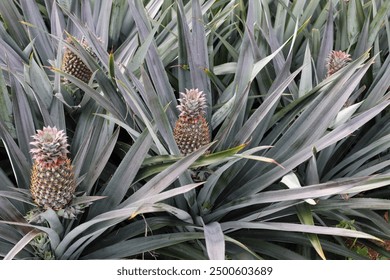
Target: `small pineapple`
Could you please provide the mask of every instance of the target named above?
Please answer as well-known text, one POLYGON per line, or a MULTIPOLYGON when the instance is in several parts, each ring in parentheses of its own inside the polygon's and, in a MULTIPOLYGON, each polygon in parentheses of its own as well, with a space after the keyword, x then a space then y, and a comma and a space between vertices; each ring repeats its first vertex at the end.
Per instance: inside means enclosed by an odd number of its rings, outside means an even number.
POLYGON ((76 186, 74 176, 73 167, 70 160, 67 156, 68 150, 67 138, 62 130, 59 130, 55 127, 48 126, 43 128, 42 130, 38 130, 36 134, 32 136, 34 141, 30 143, 33 147, 30 151, 34 160, 31 177, 30 191, 33 199, 37 205, 45 209, 50 208, 54 210, 58 210, 62 209, 72 201, 76 186))
POLYGON ((327 77, 328 77, 347 65, 351 60, 351 58, 349 54, 345 52, 341 51, 331 51, 327 59, 326 67, 327 69, 327 77))
MULTIPOLYGON (((91 71, 85 64, 80 57, 75 54, 70 48, 66 48, 64 53, 61 70, 81 80, 86 83, 88 83, 92 75, 91 71)), ((96 55, 88 45, 84 37, 80 43, 82 47, 94 57, 96 57, 96 55)), ((74 46, 75 46, 74 42, 72 37, 68 37, 66 42, 74 46)))
POLYGON ((196 89, 186 89, 186 93, 180 93, 181 97, 182 98, 178 99, 181 104, 177 106, 180 112, 179 118, 176 123, 174 130, 174 138, 182 154, 187 155, 193 152, 203 146, 210 143, 210 133, 208 124, 204 116, 205 112, 204 110, 206 106, 206 100, 203 92, 196 89))

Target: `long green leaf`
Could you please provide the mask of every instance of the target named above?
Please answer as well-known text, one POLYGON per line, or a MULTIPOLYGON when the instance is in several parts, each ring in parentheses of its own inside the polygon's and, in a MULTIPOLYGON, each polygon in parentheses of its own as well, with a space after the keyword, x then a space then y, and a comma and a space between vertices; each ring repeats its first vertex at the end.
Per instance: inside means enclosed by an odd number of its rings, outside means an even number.
POLYGON ((28 233, 21 239, 19 241, 8 253, 4 258, 4 260, 12 260, 20 251, 24 249, 25 246, 29 244, 31 240, 32 240, 42 232, 39 231, 34 229, 28 233))
POLYGON ((318 234, 331 235, 358 238, 372 239, 377 241, 381 241, 380 239, 372 235, 362 232, 351 230, 339 228, 329 227, 316 226, 312 225, 305 225, 288 223, 270 222, 255 222, 251 223, 247 222, 241 222, 236 221, 230 222, 221 223, 222 230, 233 228, 240 229, 244 228, 257 229, 265 229, 270 230, 298 232, 318 234))
POLYGON ((140 136, 127 153, 104 189, 102 195, 107 197, 107 198, 96 203, 91 207, 90 217, 96 216, 98 214, 103 213, 111 209, 115 209, 123 199, 134 179, 142 162, 143 159, 149 150, 152 141, 150 134, 146 131, 140 136))
POLYGON ((154 177, 139 190, 125 201, 122 206, 128 205, 140 199, 149 195, 155 194, 160 192, 169 186, 173 182, 177 179, 178 176, 191 166, 191 164, 205 152, 213 143, 200 148, 196 151, 175 163, 154 177))
POLYGON ((115 225, 139 212, 140 207, 145 203, 154 203, 188 191, 196 187, 198 185, 196 184, 171 190, 166 192, 154 194, 151 197, 141 198, 133 203, 127 203, 124 208, 110 211, 103 213, 80 225, 70 231, 64 238, 55 250, 55 255, 62 259, 67 259, 88 239, 91 241, 99 236, 108 228, 115 225), (79 238, 72 245, 72 243, 78 236, 79 238))
POLYGON ((47 33, 47 28, 42 17, 40 13, 39 8, 36 2, 25 0, 20 1, 22 12, 23 10, 23 15, 26 20, 33 25, 30 30, 32 37, 36 40, 36 44, 37 52, 41 58, 43 64, 48 66, 49 60, 54 59, 54 52, 51 41, 47 33))
POLYGON ((6 126, 0 118, 0 136, 4 144, 12 166, 18 186, 21 188, 27 189, 29 185, 30 180, 29 176, 30 170, 30 165, 29 165, 26 157, 17 145, 7 130, 6 126))
POLYGON ((216 222, 211 223, 203 226, 206 243, 207 252, 210 260, 224 260, 225 258, 225 244, 224 235, 221 228, 220 224, 216 222))
MULTIPOLYGON (((143 167, 136 177, 136 182, 149 177, 160 172, 164 170, 182 158, 181 156, 156 156, 145 159, 143 163, 143 167)), ((246 146, 246 143, 227 150, 201 156, 195 162, 191 164, 190 168, 196 168, 210 165, 214 164, 218 164, 228 160, 246 146)))
MULTIPOLYGON (((297 212, 300 222, 305 225, 314 225, 314 220, 311 211, 310 206, 306 204, 299 204, 295 207, 297 207, 297 212)), ((307 235, 312 245, 320 257, 324 260, 326 259, 325 255, 318 236, 315 234, 311 233, 307 234, 307 235)))
POLYGON ((333 3, 330 1, 328 2, 329 8, 326 26, 324 32, 322 36, 322 40, 321 45, 317 59, 317 66, 316 64, 317 76, 320 81, 321 80, 325 77, 326 71, 325 65, 326 63, 326 59, 331 51, 332 50, 334 33, 333 22, 333 3))
MULTIPOLYGON (((231 202, 226 203, 207 216, 207 221, 228 213, 231 211, 251 205, 266 203, 273 203, 282 201, 286 201, 310 199, 337 194, 338 194, 366 181, 368 178, 362 178, 349 179, 342 182, 332 182, 310 186, 307 186, 303 188, 296 188, 292 189, 263 192, 245 197, 237 198, 231 202)), ((382 180, 386 181, 386 177, 382 180)))
POLYGON ((39 226, 31 224, 19 222, 4 221, 0 220, 0 223, 3 223, 12 225, 21 226, 27 228, 33 228, 38 230, 39 231, 45 232, 48 236, 49 237, 51 246, 53 249, 57 247, 60 242, 60 238, 56 232, 55 231, 55 230, 42 226, 39 226))
POLYGON ((174 245, 180 243, 204 238, 203 233, 197 233, 175 233, 135 238, 109 246, 91 253, 83 257, 82 259, 115 259, 129 257, 145 252, 154 250, 174 245))
MULTIPOLYGON (((177 117, 175 112, 177 111, 175 107, 177 104, 175 96, 171 87, 169 83, 168 78, 164 69, 161 59, 158 54, 155 45, 151 44, 149 51, 146 57, 146 61, 151 78, 153 82, 159 98, 163 106, 169 105, 167 112, 168 118, 172 127, 173 127, 177 117)), ((151 30, 150 29, 149 23, 142 4, 141 1, 137 0, 138 1, 128 1, 130 9, 132 13, 142 40, 145 40, 149 34, 151 30)))

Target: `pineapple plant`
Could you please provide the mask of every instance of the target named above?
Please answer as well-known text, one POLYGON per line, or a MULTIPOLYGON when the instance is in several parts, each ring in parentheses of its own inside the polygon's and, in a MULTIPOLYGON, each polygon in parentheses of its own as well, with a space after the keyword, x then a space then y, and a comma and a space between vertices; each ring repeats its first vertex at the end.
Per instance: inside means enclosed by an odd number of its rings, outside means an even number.
MULTIPOLYGON (((5 53, 0 59, 0 258, 9 259, 270 259, 364 259, 342 241, 346 238, 356 238, 388 257, 389 253, 378 247, 377 239, 389 240, 390 228, 382 213, 389 207, 390 162, 389 147, 390 130, 388 106, 389 68, 388 23, 389 1, 316 1, 316 6, 310 1, 152 1, 26 1, 0 1, 0 41, 5 53), (40 206, 39 218, 26 221, 25 214, 39 203, 31 201, 30 191, 30 160, 31 136, 42 123, 66 130, 71 145, 65 147, 73 156, 73 170, 79 196, 58 211, 40 206), (64 67, 61 44, 64 29, 75 38, 86 38, 97 55, 86 55, 89 47, 80 40, 81 49, 76 56, 96 73, 93 84, 64 67), (355 61, 346 58, 342 76, 322 82, 326 72, 325 60, 332 49, 348 50, 355 61), (76 220, 70 221, 61 214, 66 208, 93 201, 86 212, 73 211, 65 213, 76 220), (200 167, 213 171, 209 176, 192 178, 190 171, 200 167), (72 89, 85 94, 77 109, 72 100, 72 89), (337 228, 341 220, 356 221, 356 229, 337 228), (202 156, 210 147, 208 134, 217 140, 212 153, 202 156), (346 115, 341 111, 347 99, 354 104, 346 115), (198 119, 195 127, 187 126, 191 119, 198 119), (174 93, 187 88, 178 99, 174 93), (72 85, 60 83, 65 77, 72 85), (182 116, 177 117, 177 105, 182 116), (281 165, 271 164, 270 158, 281 165)), ((62 164, 64 169, 70 170, 66 162, 50 159, 50 165, 62 164)))
POLYGON ((187 155, 195 151, 201 147, 210 143, 210 133, 208 124, 205 118, 206 99, 203 92, 196 89, 186 89, 186 93, 180 92, 181 99, 178 99, 180 103, 177 107, 180 112, 178 120, 176 122, 174 130, 174 137, 180 151, 183 155, 187 155))
POLYGON ((73 167, 70 160, 67 155, 69 152, 67 148, 69 146, 65 133, 55 127, 49 126, 37 131, 33 137, 31 153, 34 163, 32 168, 30 189, 32 197, 36 204, 44 209, 51 208, 54 210, 58 210, 62 209, 72 201, 76 186, 74 175, 73 167))

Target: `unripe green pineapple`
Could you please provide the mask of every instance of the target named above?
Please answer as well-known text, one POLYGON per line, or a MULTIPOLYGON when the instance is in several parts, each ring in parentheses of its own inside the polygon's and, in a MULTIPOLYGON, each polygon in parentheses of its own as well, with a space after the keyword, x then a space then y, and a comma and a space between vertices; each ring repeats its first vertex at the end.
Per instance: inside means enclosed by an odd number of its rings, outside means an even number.
POLYGON ((67 138, 62 130, 59 130, 55 127, 48 126, 43 128, 42 130, 38 130, 36 134, 32 136, 34 141, 30 143, 33 147, 30 151, 34 160, 31 177, 30 191, 33 199, 37 205, 45 209, 50 208, 54 210, 62 209, 72 201, 76 186, 74 176, 73 167, 70 160, 67 156, 68 150, 67 138))
POLYGON ((351 58, 349 54, 345 52, 341 51, 331 51, 327 59, 326 67, 327 69, 327 77, 331 76, 333 74, 338 71, 342 68, 346 66, 351 60, 351 58))
MULTIPOLYGON (((80 57, 75 54, 70 48, 66 48, 64 53, 61 70, 81 80, 86 83, 88 83, 92 75, 91 70, 85 64, 80 57)), ((95 53, 92 50, 88 45, 85 39, 83 38, 80 43, 83 48, 87 51, 94 57, 96 57, 95 53)), ((69 36, 66 41, 73 46, 75 46, 73 39, 69 36)))
POLYGON ((177 106, 180 112, 179 118, 175 124, 174 135, 175 140, 182 154, 187 155, 193 152, 203 146, 210 143, 210 136, 209 127, 205 117, 206 99, 203 92, 196 89, 186 89, 186 93, 180 93, 181 98, 179 99, 180 105, 177 106))

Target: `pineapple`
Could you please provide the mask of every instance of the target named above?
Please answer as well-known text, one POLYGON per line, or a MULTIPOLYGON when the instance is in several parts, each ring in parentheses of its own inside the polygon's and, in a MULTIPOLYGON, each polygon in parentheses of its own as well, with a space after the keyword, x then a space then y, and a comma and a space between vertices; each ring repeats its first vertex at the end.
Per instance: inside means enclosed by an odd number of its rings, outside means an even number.
POLYGON ((210 142, 210 133, 208 124, 204 116, 206 106, 206 100, 203 92, 196 89, 186 89, 186 93, 180 93, 181 98, 179 99, 180 105, 177 106, 180 112, 179 118, 175 124, 174 133, 174 137, 180 151, 183 155, 187 155, 191 153, 210 142))
POLYGON ((328 77, 347 65, 351 60, 351 58, 349 54, 345 52, 341 51, 331 51, 327 59, 326 67, 327 69, 327 77, 328 77))
POLYGON ((76 186, 74 176, 73 167, 70 160, 67 156, 68 150, 67 138, 62 130, 59 130, 55 127, 48 126, 43 128, 42 130, 38 130, 36 134, 32 136, 34 141, 30 143, 33 147, 30 151, 34 160, 31 177, 30 191, 33 199, 37 205, 45 209, 50 208, 54 210, 58 210, 62 209, 69 204, 73 198, 76 186))
MULTIPOLYGON (((64 53, 61 70, 81 80, 86 83, 88 83, 92 75, 91 71, 79 57, 70 49, 66 48, 64 53)), ((88 45, 84 37, 80 43, 82 47, 94 57, 96 57, 96 55, 88 45)), ((74 42, 72 37, 68 37, 66 42, 74 46, 75 46, 74 42)))

